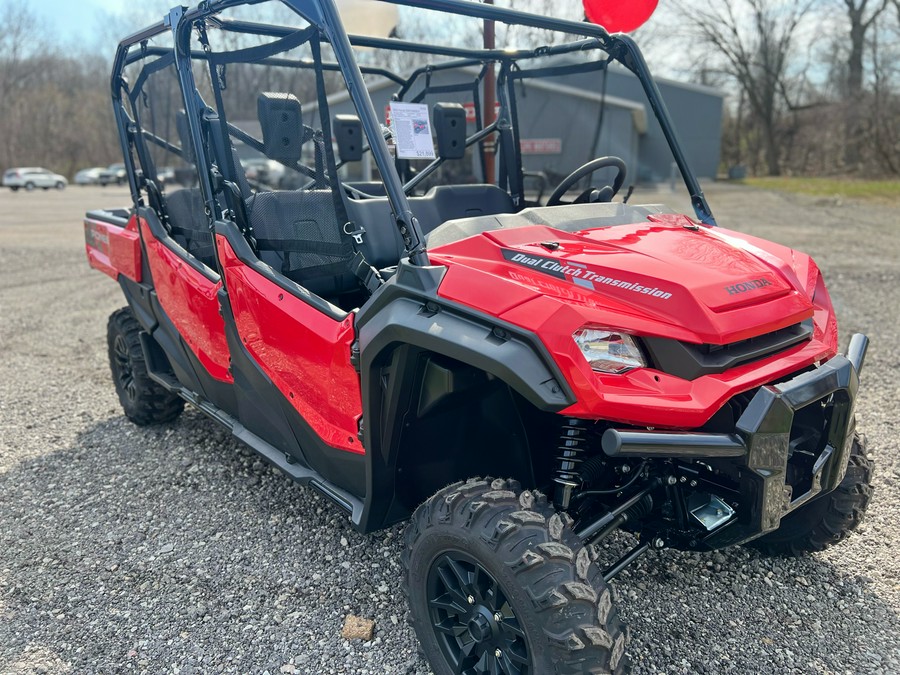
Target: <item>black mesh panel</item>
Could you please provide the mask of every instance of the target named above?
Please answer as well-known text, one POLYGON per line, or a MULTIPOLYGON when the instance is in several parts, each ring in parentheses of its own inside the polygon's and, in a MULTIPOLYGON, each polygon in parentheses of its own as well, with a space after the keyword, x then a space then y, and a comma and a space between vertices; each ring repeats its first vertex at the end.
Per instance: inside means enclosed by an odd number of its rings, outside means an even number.
POLYGON ((352 256, 352 250, 342 235, 333 204, 333 198, 330 190, 312 190, 308 191, 283 191, 259 193, 253 198, 250 213, 250 221, 262 259, 290 278, 300 283, 320 277, 343 275, 348 269, 348 262, 352 256))
POLYGON ((209 227, 202 195, 198 188, 178 190, 168 195, 166 202, 172 236, 184 249, 210 267, 215 267, 215 255, 213 245, 213 239, 209 227))

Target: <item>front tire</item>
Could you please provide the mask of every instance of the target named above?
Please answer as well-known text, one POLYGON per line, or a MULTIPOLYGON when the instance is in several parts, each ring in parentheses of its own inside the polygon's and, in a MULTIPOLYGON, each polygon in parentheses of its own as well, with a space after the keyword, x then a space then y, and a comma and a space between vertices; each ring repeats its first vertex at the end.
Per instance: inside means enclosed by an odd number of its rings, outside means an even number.
POLYGON ((180 397, 164 388, 149 377, 140 340, 141 329, 130 308, 123 308, 113 313, 108 320, 108 350, 111 370, 117 394, 126 416, 133 422, 140 426, 169 422, 177 418, 183 410, 184 402, 180 397))
POLYGON ((750 545, 767 555, 778 556, 799 556, 806 553, 820 551, 845 539, 861 522, 872 495, 872 461, 867 458, 866 441, 864 436, 855 433, 845 476, 837 488, 831 492, 813 500, 783 518, 778 529, 751 542, 750 545))
POLYGON ((613 604, 611 590, 565 516, 556 513, 542 494, 522 489, 515 480, 472 480, 440 490, 417 509, 406 531, 402 558, 412 626, 436 675, 456 674, 548 675, 570 673, 626 673, 629 667, 625 655, 626 631, 613 604))

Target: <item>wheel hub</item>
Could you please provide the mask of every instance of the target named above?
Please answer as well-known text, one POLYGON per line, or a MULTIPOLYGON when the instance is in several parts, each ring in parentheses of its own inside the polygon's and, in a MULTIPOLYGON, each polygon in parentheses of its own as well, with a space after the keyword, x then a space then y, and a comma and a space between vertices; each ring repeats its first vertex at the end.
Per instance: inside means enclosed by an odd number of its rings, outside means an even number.
POLYGON ((475 641, 481 643, 494 637, 497 626, 490 611, 482 605, 475 610, 475 614, 469 621, 467 626, 470 634, 475 641))

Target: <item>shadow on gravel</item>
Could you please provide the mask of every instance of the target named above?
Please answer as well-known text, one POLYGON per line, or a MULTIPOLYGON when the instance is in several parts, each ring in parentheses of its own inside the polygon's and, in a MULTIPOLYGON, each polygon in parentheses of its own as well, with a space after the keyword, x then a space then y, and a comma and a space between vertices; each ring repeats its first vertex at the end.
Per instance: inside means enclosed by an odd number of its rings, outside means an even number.
MULTIPOLYGON (((176 424, 140 429, 119 416, 84 430, 72 446, 20 464, 0 476, 0 672, 162 672, 424 673, 411 631, 405 626, 405 601, 399 588, 399 526, 367 537, 355 533, 338 509, 310 489, 298 487, 231 440, 227 433, 194 411, 188 411, 176 424), (343 619, 349 612, 376 620, 374 642, 348 642, 339 637, 343 619)), ((900 620, 865 578, 820 556, 796 560, 768 560, 745 548, 717 554, 652 553, 617 579, 621 609, 632 630, 631 653, 637 673, 888 672, 900 670, 897 648, 900 620)), ((622 534, 600 551, 605 560, 621 554, 632 541, 622 534)))

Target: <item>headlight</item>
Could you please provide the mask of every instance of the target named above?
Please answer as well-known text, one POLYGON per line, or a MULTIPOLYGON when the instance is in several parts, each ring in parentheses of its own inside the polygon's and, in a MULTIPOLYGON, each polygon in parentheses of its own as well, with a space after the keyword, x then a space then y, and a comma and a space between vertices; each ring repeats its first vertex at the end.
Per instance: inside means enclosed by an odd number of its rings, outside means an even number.
POLYGON ((593 370, 600 372, 616 374, 623 373, 632 369, 647 366, 637 345, 632 337, 617 330, 590 326, 584 326, 573 333, 573 338, 579 349, 593 370))

